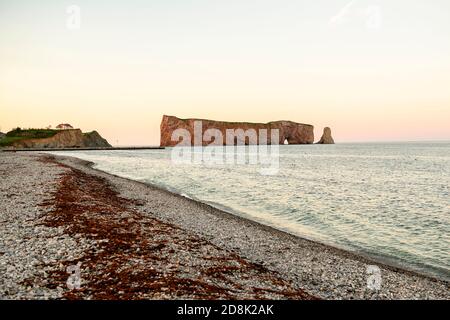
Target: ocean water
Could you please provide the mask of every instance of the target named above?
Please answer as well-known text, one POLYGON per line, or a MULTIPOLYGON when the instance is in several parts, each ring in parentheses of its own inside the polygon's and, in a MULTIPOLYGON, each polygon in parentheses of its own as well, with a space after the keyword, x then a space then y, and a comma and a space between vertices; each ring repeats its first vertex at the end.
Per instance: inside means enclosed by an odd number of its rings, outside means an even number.
MULTIPOLYGON (((94 162, 95 168, 121 176, 156 185, 242 216, 306 238, 355 252, 388 263, 450 280, 450 142, 425 143, 382 143, 319 145, 284 145, 279 148, 279 172, 274 175, 262 175, 258 164, 210 164, 173 163, 170 150, 98 151, 56 152, 57 154, 73 156, 94 162)), ((249 149, 240 147, 238 152, 245 153, 249 149)))

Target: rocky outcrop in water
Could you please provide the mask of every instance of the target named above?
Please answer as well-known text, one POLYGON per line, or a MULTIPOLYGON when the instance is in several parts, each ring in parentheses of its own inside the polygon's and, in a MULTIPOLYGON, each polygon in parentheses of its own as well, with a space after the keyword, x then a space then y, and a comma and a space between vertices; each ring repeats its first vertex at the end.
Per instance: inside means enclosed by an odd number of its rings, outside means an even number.
POLYGON ((12 144, 12 147, 17 148, 104 148, 111 147, 111 145, 95 131, 87 133, 82 133, 81 129, 74 129, 72 130, 62 130, 51 137, 46 138, 32 139, 28 139, 20 140, 12 144))
POLYGON ((335 143, 334 140, 331 135, 331 130, 329 127, 325 127, 323 131, 323 134, 321 138, 317 143, 318 144, 333 144, 335 143))
MULTIPOLYGON (((236 130, 241 129, 244 131, 254 129, 258 134, 260 129, 267 129, 267 143, 271 144, 271 129, 279 129, 279 140, 272 143, 277 144, 283 144, 286 140, 290 144, 312 144, 314 140, 313 126, 308 124, 303 124, 290 121, 277 121, 266 123, 230 122, 217 121, 201 119, 180 119, 176 117, 164 115, 160 127, 160 144, 163 148, 177 145, 180 140, 172 140, 172 135, 175 130, 180 129, 185 129, 189 134, 191 138, 191 145, 207 145, 212 142, 204 139, 197 144, 194 140, 194 123, 201 120, 201 131, 202 135, 209 129, 215 129, 219 130, 224 138, 222 144, 226 144, 227 129, 236 130)), ((252 141, 246 137, 242 141, 235 137, 234 144, 256 144, 265 143, 259 141, 259 135, 256 141, 252 141)))

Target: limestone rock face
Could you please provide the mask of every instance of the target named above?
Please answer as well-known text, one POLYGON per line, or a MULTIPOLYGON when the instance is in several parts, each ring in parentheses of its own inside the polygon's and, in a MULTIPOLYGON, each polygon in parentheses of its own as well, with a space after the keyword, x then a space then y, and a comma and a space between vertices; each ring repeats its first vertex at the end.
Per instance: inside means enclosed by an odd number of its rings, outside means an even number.
POLYGON ((26 139, 17 141, 13 145, 14 148, 67 148, 106 147, 110 147, 112 146, 95 131, 88 133, 83 134, 80 129, 74 129, 72 130, 62 130, 51 137, 38 139, 26 139))
POLYGON ((257 132, 257 139, 256 141, 245 138, 241 141, 237 137, 232 144, 246 144, 244 145, 271 143, 271 129, 279 129, 279 141, 274 141, 273 144, 283 144, 286 139, 289 144, 312 144, 314 140, 313 126, 308 124, 303 124, 290 121, 277 121, 266 123, 229 122, 200 119, 180 119, 176 117, 164 115, 160 127, 160 146, 165 147, 175 146, 182 140, 172 140, 172 135, 176 129, 185 129, 184 131, 189 133, 191 140, 191 145, 209 145, 213 141, 205 141, 205 138, 200 141, 194 141, 194 125, 195 121, 201 121, 201 130, 202 136, 208 129, 216 129, 221 132, 223 139, 220 144, 226 145, 227 129, 237 130, 241 128, 244 132, 253 129, 257 132), (267 129, 267 141, 259 141, 259 129, 267 129))
POLYGON ((321 138, 317 143, 320 144, 334 144, 334 140, 331 135, 331 130, 329 127, 325 127, 323 131, 323 134, 321 138))

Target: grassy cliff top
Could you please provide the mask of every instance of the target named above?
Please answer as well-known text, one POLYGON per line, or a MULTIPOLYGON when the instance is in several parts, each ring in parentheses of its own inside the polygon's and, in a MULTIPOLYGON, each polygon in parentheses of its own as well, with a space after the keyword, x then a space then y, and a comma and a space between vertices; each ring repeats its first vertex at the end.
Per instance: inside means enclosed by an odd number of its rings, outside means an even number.
POLYGON ((26 129, 16 128, 6 133, 5 137, 2 139, 0 139, 0 147, 4 147, 9 146, 15 142, 20 140, 27 139, 38 139, 51 137, 60 131, 59 130, 51 129, 26 129))

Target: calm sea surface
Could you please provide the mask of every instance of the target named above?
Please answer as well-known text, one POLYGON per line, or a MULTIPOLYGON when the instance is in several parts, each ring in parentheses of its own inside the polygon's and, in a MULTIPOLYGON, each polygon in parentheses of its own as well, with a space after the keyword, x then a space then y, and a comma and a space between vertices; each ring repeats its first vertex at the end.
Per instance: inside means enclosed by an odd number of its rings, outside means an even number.
MULTIPOLYGON (((450 279, 450 143, 446 142, 430 143, 389 143, 280 146, 279 171, 276 175, 266 176, 260 174, 260 165, 235 165, 177 164, 171 161, 171 149, 164 150, 59 152, 58 154, 73 156, 94 162, 95 168, 136 180, 157 185, 170 190, 294 234, 376 258, 386 262, 450 279)), ((245 152, 246 148, 242 147, 239 152, 245 152)))

